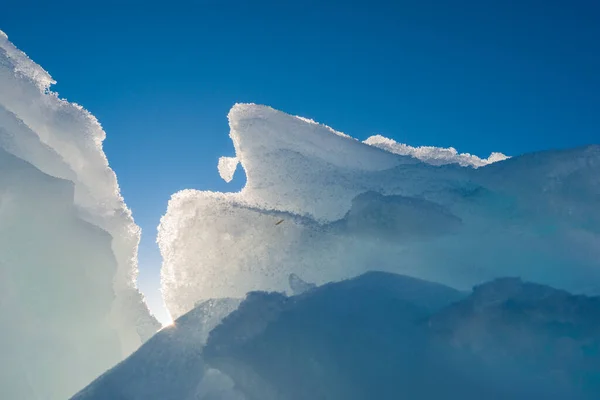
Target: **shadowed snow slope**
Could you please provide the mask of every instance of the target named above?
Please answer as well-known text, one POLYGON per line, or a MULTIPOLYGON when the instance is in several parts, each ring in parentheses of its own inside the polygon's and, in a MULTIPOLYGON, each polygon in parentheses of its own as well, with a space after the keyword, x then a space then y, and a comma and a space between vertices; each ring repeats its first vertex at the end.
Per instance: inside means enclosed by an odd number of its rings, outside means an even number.
POLYGON ((221 193, 187 190, 174 194, 159 228, 158 240, 163 258, 162 289, 169 312, 176 317, 190 310, 199 301, 210 298, 231 297, 240 298, 251 290, 287 291, 290 273, 319 284, 355 276, 374 268, 424 278, 466 290, 477 283, 505 275, 516 276, 576 292, 595 293, 600 286, 600 146, 518 156, 478 168, 464 167, 458 164, 478 166, 503 158, 494 155, 485 162, 462 162, 464 157, 444 150, 415 154, 403 155, 365 144, 318 123, 254 104, 236 104, 229 113, 230 134, 236 153, 235 158, 221 158, 218 169, 225 180, 231 180, 239 161, 247 176, 247 184, 240 193, 221 193))
POLYGON ((442 398, 523 400, 535 398, 554 399, 597 399, 600 394, 600 318, 600 299, 576 296, 544 286, 524 283, 517 279, 502 279, 477 287, 468 298, 446 287, 387 273, 369 273, 352 280, 330 284, 291 298, 272 293, 253 293, 211 333, 204 352, 205 362, 229 375, 249 400, 368 399, 404 399, 435 400, 442 398))
MULTIPOLYGON (((72 400, 296 400, 337 399, 360 400, 377 399, 438 400, 442 398, 509 400, 543 399, 558 400, 596 400, 600 394, 600 297, 572 296, 566 292, 512 278, 498 279, 476 287, 470 294, 445 286, 405 276, 381 272, 370 272, 352 279, 316 287, 303 282, 301 294, 289 297, 281 293, 251 292, 241 304, 235 300, 211 300, 201 304, 158 333, 130 357, 86 387, 72 400)), ((297 287, 301 279, 294 275, 289 282, 297 287)))
POLYGON ((206 301, 175 321, 171 326, 165 327, 128 358, 101 376, 72 398, 72 400, 226 400, 244 399, 233 388, 232 380, 219 371, 212 369, 204 363, 202 353, 209 333, 222 319, 239 305, 240 300, 230 299, 219 299, 206 301))
POLYGON ((54 82, 48 73, 12 45, 4 33, 0 32, 0 314, 4 323, 0 338, 0 399, 65 399, 102 372, 132 352, 158 329, 158 324, 150 315, 134 283, 137 272, 136 260, 139 231, 121 197, 114 172, 110 169, 102 148, 105 135, 96 119, 80 106, 60 99, 48 89, 54 82))

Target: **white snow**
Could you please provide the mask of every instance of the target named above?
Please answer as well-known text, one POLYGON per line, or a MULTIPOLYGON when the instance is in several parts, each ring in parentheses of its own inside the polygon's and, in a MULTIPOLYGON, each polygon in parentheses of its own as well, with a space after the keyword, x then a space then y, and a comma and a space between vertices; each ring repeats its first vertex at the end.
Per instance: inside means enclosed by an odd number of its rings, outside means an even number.
POLYGON ((101 145, 106 135, 95 117, 78 105, 59 98, 50 88, 54 81, 47 72, 9 42, 3 32, 0 37, 0 271, 2 289, 0 293, 0 314, 4 322, 1 344, 3 356, 0 360, 0 399, 64 399, 86 384, 94 377, 133 351, 158 328, 158 324, 150 315, 134 283, 137 275, 136 258, 140 232, 122 198, 114 172, 110 168, 101 145))
POLYGON ((300 120, 306 122, 313 125, 319 126, 326 129, 330 131, 330 132, 343 137, 356 140, 350 136, 342 132, 336 130, 327 125, 318 123, 312 119, 300 116, 295 116, 300 120))
POLYGON ((238 104, 229 112, 230 132, 236 155, 247 176, 247 185, 239 193, 221 193, 186 190, 173 196, 161 221, 158 240, 163 258, 162 292, 171 313, 175 319, 204 299, 224 297, 241 298, 250 290, 289 291, 288 280, 290 273, 317 284, 355 276, 368 270, 381 270, 405 274, 465 289, 475 284, 501 276, 514 276, 579 292, 591 292, 598 289, 600 281, 600 184, 600 149, 594 146, 567 151, 539 153, 505 159, 504 155, 494 154, 485 160, 459 154, 454 150, 412 150, 397 154, 335 133, 331 128, 266 107, 252 104, 238 104))
POLYGON ((218 163, 218 170, 221 178, 227 182, 231 182, 239 162, 236 157, 220 157, 218 163))
POLYGON ((508 159, 510 157, 498 152, 491 153, 489 157, 484 159, 468 153, 459 153, 454 147, 446 148, 428 146, 414 147, 406 144, 400 143, 380 135, 374 135, 364 141, 366 144, 383 149, 396 154, 410 156, 432 165, 458 164, 462 166, 470 166, 476 168, 491 164, 492 163, 508 159))

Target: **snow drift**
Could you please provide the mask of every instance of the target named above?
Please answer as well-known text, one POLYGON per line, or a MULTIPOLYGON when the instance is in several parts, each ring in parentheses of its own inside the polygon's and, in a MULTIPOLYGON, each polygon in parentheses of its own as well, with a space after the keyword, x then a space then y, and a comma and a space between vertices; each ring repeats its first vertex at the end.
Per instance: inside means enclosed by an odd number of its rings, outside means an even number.
POLYGON ((253 104, 236 104, 229 113, 230 133, 236 156, 219 160, 219 171, 226 182, 232 179, 239 162, 247 177, 246 185, 240 193, 221 193, 187 190, 174 194, 159 228, 158 240, 163 258, 162 283, 166 304, 174 318, 183 314, 205 299, 225 297, 241 298, 251 290, 287 291, 290 273, 317 284, 352 277, 373 269, 401 273, 446 284, 464 290, 480 282, 503 276, 516 276, 581 293, 596 293, 600 283, 600 146, 561 151, 551 151, 510 158, 495 153, 485 161, 444 149, 397 150, 391 141, 369 139, 367 145, 316 122, 253 104))
POLYGON ((5 322, 0 337, 0 399, 65 399, 100 373, 128 355, 157 330, 158 324, 150 315, 134 283, 137 272, 136 260, 139 230, 121 196, 115 174, 110 168, 102 148, 105 133, 95 118, 80 106, 61 99, 49 89, 54 82, 48 73, 11 44, 0 30, 0 315, 5 322))

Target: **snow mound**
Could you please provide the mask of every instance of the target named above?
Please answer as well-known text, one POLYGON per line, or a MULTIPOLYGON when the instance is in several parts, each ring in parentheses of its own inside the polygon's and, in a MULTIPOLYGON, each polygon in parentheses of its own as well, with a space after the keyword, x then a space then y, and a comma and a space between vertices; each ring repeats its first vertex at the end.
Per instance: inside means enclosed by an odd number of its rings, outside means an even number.
POLYGON ((444 148, 428 146, 415 147, 405 144, 399 143, 393 140, 380 135, 373 135, 363 142, 369 145, 383 149, 396 154, 414 157, 424 162, 434 165, 456 164, 478 168, 496 162, 508 159, 510 157, 498 152, 491 153, 489 157, 485 159, 466 153, 459 153, 454 147, 444 148))
POLYGON ((0 178, 0 314, 6 322, 0 341, 3 356, 0 362, 0 397, 10 399, 65 399, 95 376, 133 351, 159 327, 151 316, 135 286, 137 249, 140 232, 121 196, 115 174, 110 168, 102 148, 105 134, 95 117, 78 105, 61 99, 49 89, 54 81, 47 72, 9 42, 4 32, 0 37, 0 178))
MULTIPOLYGON (((236 155, 247 176, 246 186, 239 193, 221 193, 186 190, 173 196, 161 221, 158 240, 163 258, 162 289, 169 312, 176 317, 192 309, 198 302, 209 298, 230 297, 239 298, 254 290, 290 291, 288 278, 293 274, 316 284, 353 277, 376 268, 438 282, 462 289, 498 276, 511 275, 578 292, 593 293, 600 288, 600 147, 594 146, 563 151, 534 153, 503 160, 480 168, 465 168, 457 161, 447 165, 433 165, 408 155, 400 155, 334 133, 331 128, 260 105, 238 104, 229 112, 230 134, 236 155)), ((488 161, 503 157, 494 155, 488 161)))

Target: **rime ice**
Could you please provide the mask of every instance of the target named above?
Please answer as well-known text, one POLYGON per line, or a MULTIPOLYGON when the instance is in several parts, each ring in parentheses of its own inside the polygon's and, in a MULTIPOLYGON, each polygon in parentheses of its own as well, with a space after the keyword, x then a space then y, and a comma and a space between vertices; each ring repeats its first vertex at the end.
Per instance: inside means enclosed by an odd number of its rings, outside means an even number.
POLYGON ((368 138, 364 143, 383 149, 396 154, 410 156, 418 159, 424 162, 434 165, 457 164, 464 166, 470 166, 476 168, 491 164, 492 163, 508 159, 510 157, 498 152, 491 153, 489 157, 485 159, 466 153, 460 153, 454 148, 442 148, 430 146, 414 147, 406 144, 400 143, 380 135, 375 135, 368 138))
POLYGON ((225 182, 230 182, 233 178, 236 169, 238 164, 238 161, 236 157, 220 157, 218 164, 218 170, 220 175, 225 182))

